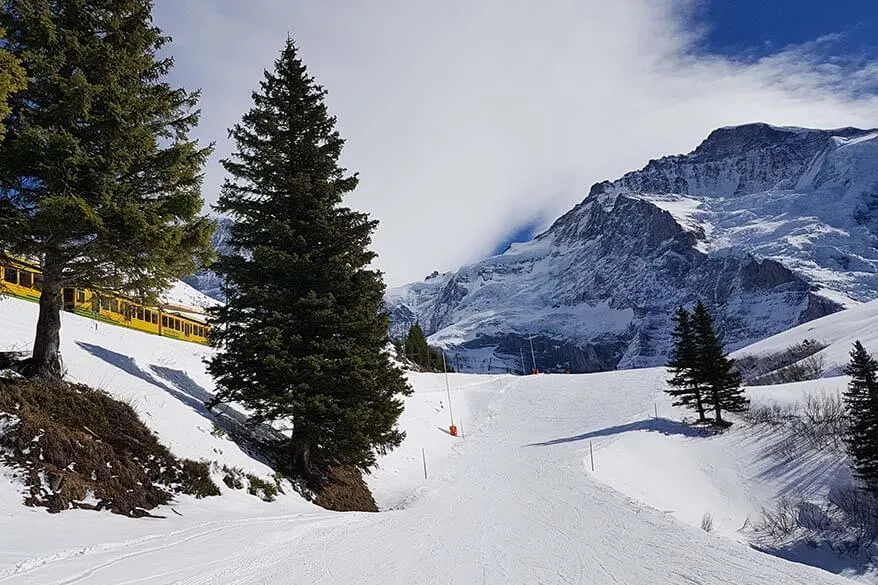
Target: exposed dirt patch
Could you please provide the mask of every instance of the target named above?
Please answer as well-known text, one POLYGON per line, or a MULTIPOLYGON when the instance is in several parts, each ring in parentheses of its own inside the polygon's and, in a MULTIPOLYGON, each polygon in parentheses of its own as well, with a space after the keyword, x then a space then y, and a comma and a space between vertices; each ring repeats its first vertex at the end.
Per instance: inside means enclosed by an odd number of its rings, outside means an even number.
POLYGON ((314 494, 314 503, 329 510, 342 511, 355 511, 378 512, 377 505, 359 470, 350 466, 334 467, 321 482, 314 494))
POLYGON ((83 385, 15 379, 0 380, 0 457, 18 471, 28 489, 24 504, 31 506, 43 506, 53 513, 73 508, 108 509, 116 513, 134 517, 149 516, 148 510, 171 501, 175 492, 203 497, 220 494, 219 490, 210 478, 208 463, 177 459, 140 420, 132 408, 106 394, 83 385))

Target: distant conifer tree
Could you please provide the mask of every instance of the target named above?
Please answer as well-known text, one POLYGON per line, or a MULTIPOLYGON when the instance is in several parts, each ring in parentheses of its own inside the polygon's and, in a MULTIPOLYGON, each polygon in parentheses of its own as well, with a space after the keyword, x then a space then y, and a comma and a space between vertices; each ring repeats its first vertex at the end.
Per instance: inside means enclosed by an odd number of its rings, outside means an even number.
POLYGON ((404 351, 405 356, 414 363, 421 366, 422 370, 427 371, 439 372, 446 371, 450 372, 454 371, 450 365, 443 361, 443 354, 441 350, 428 344, 422 329, 417 321, 411 327, 403 343, 404 351))
POLYGON ((671 387, 665 391, 677 400, 672 405, 694 408, 698 415, 699 422, 706 422, 705 409, 702 393, 703 389, 698 378, 698 359, 692 327, 692 317, 681 305, 674 316, 675 328, 672 334, 674 343, 671 359, 667 366, 672 376, 667 382, 671 387))
POLYGON ((853 462, 854 472, 870 492, 878 493, 878 378, 878 362, 866 350, 860 341, 856 341, 851 352, 851 360, 844 372, 851 377, 844 398, 849 418, 849 427, 845 440, 847 451, 853 462))
POLYGON ((741 376, 733 367, 735 362, 724 353, 723 345, 718 339, 714 329, 713 320, 703 303, 699 302, 694 309, 692 316, 692 329, 696 355, 695 361, 696 365, 695 377, 699 384, 706 389, 705 403, 714 409, 716 425, 725 425, 721 411, 738 412, 746 409, 749 403, 741 386, 741 376))
POLYGON ((429 350, 424 333, 418 322, 416 322, 410 327, 404 343, 406 357, 415 363, 424 366, 428 365, 429 357, 429 350))

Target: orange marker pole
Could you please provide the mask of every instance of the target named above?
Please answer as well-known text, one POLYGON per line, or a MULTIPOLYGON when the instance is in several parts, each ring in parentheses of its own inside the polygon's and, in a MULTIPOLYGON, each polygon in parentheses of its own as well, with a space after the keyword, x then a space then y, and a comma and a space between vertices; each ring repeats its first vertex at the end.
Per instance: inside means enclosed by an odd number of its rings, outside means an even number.
POLYGON ((448 402, 449 406, 449 411, 451 422, 450 426, 449 431, 452 436, 457 436, 457 428, 454 423, 451 397, 450 392, 450 386, 448 378, 446 362, 444 351, 442 352, 443 358, 443 368, 445 375, 448 402))

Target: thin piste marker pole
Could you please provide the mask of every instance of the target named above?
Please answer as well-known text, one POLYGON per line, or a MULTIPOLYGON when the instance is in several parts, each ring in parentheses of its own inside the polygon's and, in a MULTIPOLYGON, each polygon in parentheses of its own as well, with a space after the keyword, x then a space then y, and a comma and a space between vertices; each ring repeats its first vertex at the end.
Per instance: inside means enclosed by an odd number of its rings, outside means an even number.
POLYGON ((451 426, 454 426, 454 420, 452 406, 450 391, 450 387, 447 370, 445 355, 443 350, 442 354, 443 356, 443 368, 445 375, 447 394, 449 406, 449 412, 451 420, 451 426))

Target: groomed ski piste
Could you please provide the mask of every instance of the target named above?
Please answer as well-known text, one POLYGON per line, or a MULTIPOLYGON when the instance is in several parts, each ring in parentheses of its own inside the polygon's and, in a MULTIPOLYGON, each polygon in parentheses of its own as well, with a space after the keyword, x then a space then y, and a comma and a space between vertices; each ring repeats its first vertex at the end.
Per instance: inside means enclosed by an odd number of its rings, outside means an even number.
MULTIPOLYGON (((781 465, 765 459, 762 439, 741 423, 722 436, 701 437, 679 421, 688 414, 671 407, 663 392, 666 373, 662 368, 583 375, 496 376, 453 374, 448 377, 454 417, 464 436, 452 438, 445 377, 440 374, 408 374, 414 390, 400 422, 408 437, 368 478, 381 513, 333 513, 314 506, 289 489, 273 503, 228 488, 215 478, 224 495, 199 500, 186 496, 154 511, 164 519, 131 519, 104 512, 72 510, 56 515, 22 505, 22 486, 0 469, 0 584, 115 585, 132 584, 361 584, 365 585, 460 584, 825 584, 875 580, 827 553, 789 550, 786 558, 754 550, 741 526, 777 497, 804 484, 815 494, 846 473, 839 462, 811 461, 781 465), (711 533, 698 527, 705 512, 714 518, 711 533)), ((69 378, 102 389, 129 403, 177 456, 221 462, 264 477, 272 471, 215 430, 200 401, 214 389, 203 362, 210 349, 95 322, 66 313, 62 317, 62 351, 69 378)), ((738 352, 770 352, 811 337, 826 342, 826 362, 844 364, 853 338, 878 351, 878 304, 872 303, 812 322, 738 352)), ((37 305, 9 298, 0 300, 0 349, 28 349, 37 315, 37 305)), ((846 385, 844 376, 796 384, 750 389, 752 399, 795 402, 807 391, 834 391, 846 385)))

